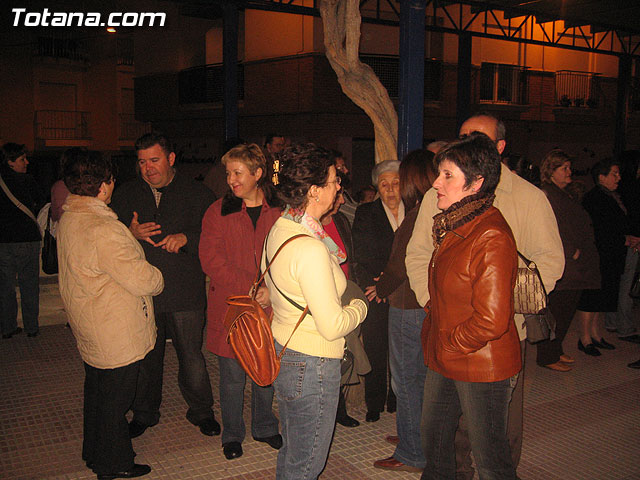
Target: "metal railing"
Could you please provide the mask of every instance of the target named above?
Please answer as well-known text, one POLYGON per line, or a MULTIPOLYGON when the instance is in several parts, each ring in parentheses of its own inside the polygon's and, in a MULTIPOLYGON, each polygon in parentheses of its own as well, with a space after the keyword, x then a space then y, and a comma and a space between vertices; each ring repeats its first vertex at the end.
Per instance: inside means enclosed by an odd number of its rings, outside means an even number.
POLYGON ((152 129, 150 122, 140 122, 135 120, 135 114, 119 114, 119 140, 134 140, 147 133, 150 133, 152 129))
POLYGON ((594 108, 598 107, 598 89, 599 73, 564 70, 559 70, 555 74, 556 105, 565 107, 594 108))
POLYGON ((74 139, 90 139, 90 131, 89 127, 90 119, 90 112, 80 111, 44 110, 39 110, 35 112, 35 134, 36 138, 47 140, 74 139))
MULTIPOLYGON (((399 56, 373 55, 361 55, 360 60, 364 63, 370 66, 388 92, 391 98, 399 98, 399 56)), ((424 72, 424 97, 425 101, 436 101, 441 99, 442 71, 442 62, 438 60, 425 59, 424 72)))
POLYGON ((526 67, 511 65, 491 63, 484 63, 481 64, 480 77, 480 103, 508 104, 525 105, 529 104, 528 93, 529 74, 526 67))
MULTIPOLYGON (((180 71, 178 75, 179 103, 184 104, 207 103, 223 102, 224 79, 223 68, 223 64, 212 64, 192 68, 180 71)), ((238 99, 244 99, 244 65, 238 63, 238 78, 237 83, 238 95, 238 99)))
POLYGON ((88 57, 84 43, 79 40, 73 38, 61 36, 39 36, 34 47, 34 54, 38 56, 58 58, 62 58, 85 63, 88 62, 88 57))

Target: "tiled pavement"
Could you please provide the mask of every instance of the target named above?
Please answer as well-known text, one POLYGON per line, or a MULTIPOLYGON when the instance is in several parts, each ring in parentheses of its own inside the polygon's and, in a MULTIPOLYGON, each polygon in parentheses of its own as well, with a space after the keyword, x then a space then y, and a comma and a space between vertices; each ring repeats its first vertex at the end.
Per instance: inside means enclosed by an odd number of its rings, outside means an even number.
MULTIPOLYGON (((640 359, 640 346, 610 339, 618 348, 613 352, 604 351, 600 358, 588 357, 576 350, 577 333, 573 327, 565 343, 567 352, 577 358, 576 367, 571 373, 557 373, 535 366, 535 348, 528 348, 525 382, 525 418, 523 455, 518 473, 523 480, 569 479, 640 480, 640 371, 627 368, 627 363, 640 359)), ((95 477, 81 461, 83 367, 70 330, 63 325, 64 317, 54 284, 44 285, 41 298, 43 327, 38 338, 28 338, 23 334, 0 342, 0 479, 91 479, 95 477)), ((174 349, 168 348, 165 363, 164 397, 161 422, 134 441, 138 462, 151 464, 153 470, 148 479, 268 479, 274 477, 276 453, 266 445, 249 439, 244 442, 244 456, 229 462, 223 457, 219 437, 204 437, 184 419, 185 405, 177 386, 177 365, 174 349)), ((379 422, 350 429, 337 427, 327 467, 321 477, 325 480, 418 479, 418 474, 387 472, 372 468, 373 461, 390 455, 394 449, 384 441, 385 434, 395 432, 395 415, 385 413, 379 422)), ((206 357, 215 393, 218 379, 217 363, 208 351, 206 357)), ((365 412, 363 406, 350 406, 350 414, 362 420, 365 412)), ((216 417, 220 418, 219 407, 216 399, 216 417)))

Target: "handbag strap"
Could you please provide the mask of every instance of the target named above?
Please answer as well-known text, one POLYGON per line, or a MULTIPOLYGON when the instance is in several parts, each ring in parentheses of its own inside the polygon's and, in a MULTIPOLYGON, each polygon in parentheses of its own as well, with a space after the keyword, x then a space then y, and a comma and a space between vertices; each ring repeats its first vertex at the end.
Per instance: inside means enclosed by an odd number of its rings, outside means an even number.
POLYGON ((17 207, 37 224, 37 220, 32 212, 12 194, 8 187, 0 174, 0 187, 15 206, 17 207))
POLYGON ((284 345, 277 359, 280 361, 285 352, 290 341, 293 335, 309 312, 308 306, 304 308, 304 309, 290 299, 278 288, 270 274, 269 270, 273 262, 283 248, 292 241, 298 238, 306 237, 309 235, 303 234, 297 234, 288 239, 279 247, 270 261, 269 260, 266 255, 266 250, 268 239, 265 239, 265 255, 266 267, 264 272, 260 275, 260 270, 258 270, 259 277, 252 288, 254 297, 257 290, 257 285, 261 283, 268 271, 273 284, 281 295, 289 301, 294 303, 302 312, 288 339, 284 345))
POLYGON ((548 295, 538 268, 535 262, 526 258, 520 251, 517 251, 518 255, 525 263, 527 268, 535 273, 539 280, 544 293, 546 299, 548 299, 548 295))

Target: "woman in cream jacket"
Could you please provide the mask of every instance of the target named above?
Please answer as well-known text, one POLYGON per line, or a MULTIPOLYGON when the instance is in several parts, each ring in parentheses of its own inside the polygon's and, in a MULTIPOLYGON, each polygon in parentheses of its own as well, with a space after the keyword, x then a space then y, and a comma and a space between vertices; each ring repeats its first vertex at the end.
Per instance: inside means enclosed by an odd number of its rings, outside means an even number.
POLYGON ((277 353, 289 342, 281 363, 281 370, 274 384, 277 395, 284 443, 279 452, 276 473, 277 480, 314 479, 322 472, 326 461, 334 427, 340 387, 340 362, 344 353, 344 337, 362 322, 367 312, 367 302, 361 290, 347 289, 347 281, 339 263, 346 261, 346 255, 324 231, 320 219, 332 206, 340 185, 333 159, 327 151, 311 144, 289 148, 283 155, 284 166, 280 174, 280 194, 286 206, 281 217, 275 223, 265 241, 265 252, 262 258, 263 272, 267 259, 271 260, 279 246, 295 235, 304 235, 285 246, 273 263, 266 278, 274 314, 272 327, 277 353), (306 305, 310 311, 295 332, 293 331, 306 305))
POLYGON ((64 169, 64 180, 71 193, 67 198, 58 230, 59 285, 61 294, 85 369, 83 458, 91 469, 103 480, 123 477, 130 478, 144 475, 151 470, 149 466, 134 464, 134 456, 125 416, 134 398, 140 360, 153 348, 156 336, 152 298, 163 290, 164 284, 161 272, 146 261, 143 250, 126 226, 117 220, 117 215, 108 207, 114 187, 111 165, 97 154, 85 151, 80 152, 67 162, 64 169))

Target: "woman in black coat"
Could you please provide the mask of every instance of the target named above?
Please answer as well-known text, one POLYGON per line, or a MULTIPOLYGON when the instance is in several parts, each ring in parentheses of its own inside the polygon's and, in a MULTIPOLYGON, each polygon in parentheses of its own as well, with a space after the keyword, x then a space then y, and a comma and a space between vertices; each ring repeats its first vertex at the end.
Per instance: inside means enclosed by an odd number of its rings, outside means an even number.
POLYGON ((591 173, 596 186, 583 197, 583 205, 592 218, 596 244, 600 258, 601 288, 597 290, 584 290, 577 309, 585 313, 581 318, 583 325, 581 337, 577 347, 588 355, 597 356, 601 354, 598 348, 613 350, 615 347, 604 340, 600 323, 603 312, 617 312, 620 278, 624 269, 627 247, 637 248, 640 238, 631 235, 632 229, 623 201, 616 191, 620 180, 620 172, 619 165, 611 159, 606 159, 595 164, 592 168, 591 173))
MULTIPOLYGON (((404 206, 400 197, 399 162, 388 160, 377 164, 372 173, 372 179, 380 196, 377 200, 360 205, 356 211, 352 231, 356 269, 356 282, 363 290, 373 285, 384 269, 388 261, 394 238, 394 233, 404 218, 404 206)), ((388 412, 395 412, 396 404, 395 396, 387 383, 388 361, 388 303, 370 302, 366 320, 362 324, 362 333, 364 346, 373 370, 365 376, 365 400, 367 407, 366 421, 371 422, 378 421, 386 403, 388 412)))

